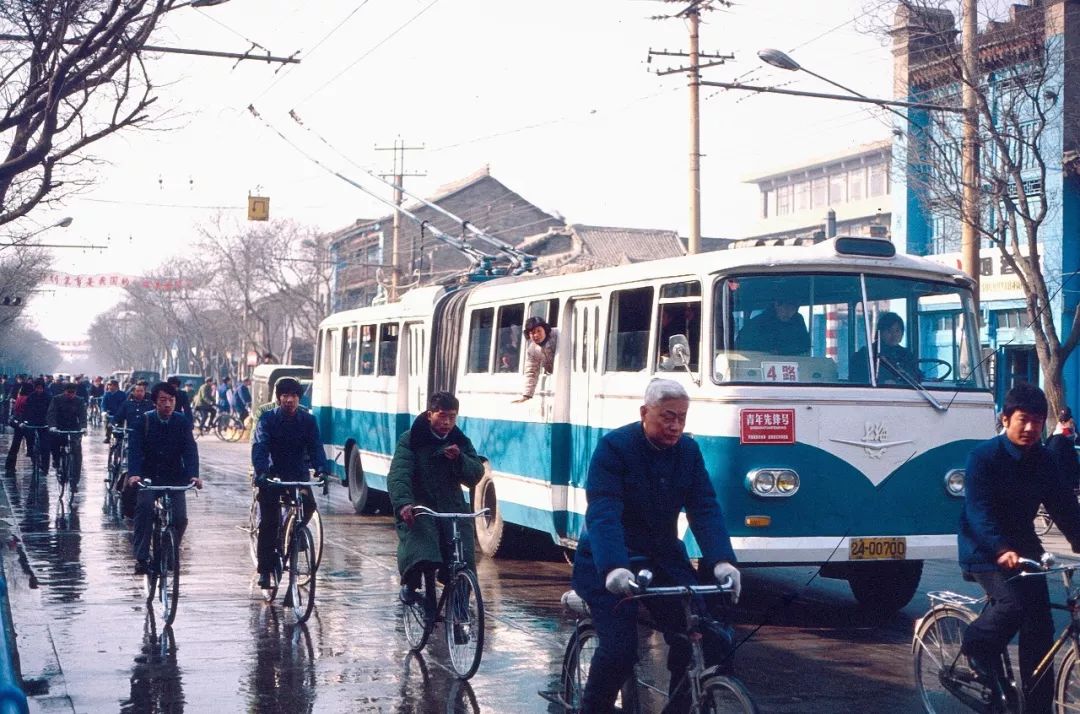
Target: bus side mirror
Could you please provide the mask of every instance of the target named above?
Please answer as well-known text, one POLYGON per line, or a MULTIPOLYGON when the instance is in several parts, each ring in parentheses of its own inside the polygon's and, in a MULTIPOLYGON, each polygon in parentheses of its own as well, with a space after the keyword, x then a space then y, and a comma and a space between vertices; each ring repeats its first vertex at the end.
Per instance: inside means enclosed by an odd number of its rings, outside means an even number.
POLYGON ((669 353, 672 365, 677 368, 688 367, 690 360, 690 347, 686 336, 681 334, 676 334, 669 337, 669 353))

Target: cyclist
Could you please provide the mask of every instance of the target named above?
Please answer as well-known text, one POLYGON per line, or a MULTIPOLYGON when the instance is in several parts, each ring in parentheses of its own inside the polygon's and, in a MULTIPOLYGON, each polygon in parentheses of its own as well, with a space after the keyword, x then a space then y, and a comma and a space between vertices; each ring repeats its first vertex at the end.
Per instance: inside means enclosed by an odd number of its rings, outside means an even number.
MULTIPOLYGON (((283 481, 307 481, 309 467, 319 473, 327 473, 325 454, 314 417, 299 407, 299 400, 303 390, 299 382, 292 378, 282 378, 274 385, 278 406, 262 415, 257 424, 252 441, 252 461, 255 477, 254 482, 259 490, 260 521, 257 548, 259 587, 265 589, 272 587, 271 579, 281 517, 280 506, 280 491, 272 487, 269 479, 276 477, 283 481)), ((317 507, 310 488, 300 489, 304 503, 305 518, 311 518, 317 507)))
MULTIPOLYGON (((132 423, 128 441, 128 486, 133 487, 145 477, 151 480, 155 486, 185 486, 191 483, 201 490, 203 483, 199 476, 199 461, 196 443, 187 418, 175 412, 176 388, 165 381, 154 385, 150 396, 155 409, 141 415, 132 423)), ((140 490, 137 496, 134 519, 133 554, 136 562, 135 575, 144 575, 147 571, 156 496, 154 492, 140 490)), ((172 521, 176 528, 178 539, 182 539, 187 523, 185 492, 177 492, 171 495, 172 521)))
MULTIPOLYGON (((701 565, 720 582, 731 579, 736 602, 741 589, 741 578, 726 527, 697 442, 683 433, 690 400, 680 383, 656 378, 648 385, 640 411, 641 419, 603 435, 593 453, 586 482, 586 528, 579 542, 573 568, 573 589, 588 603, 599 640, 583 696, 584 712, 610 712, 622 683, 632 674, 637 655, 637 601, 620 603, 620 598, 634 593, 635 575, 630 569, 632 557, 647 558, 655 575, 653 583, 662 586, 697 584, 698 580, 678 533, 678 516, 683 509, 702 552, 701 565)), ((676 687, 690 662, 690 643, 670 633, 686 631, 681 607, 661 600, 645 602, 669 644, 670 687, 676 687)), ((707 665, 721 665, 732 644, 731 628, 707 618, 703 642, 707 665)), ((672 711, 683 710, 676 702, 672 711)))
MULTIPOLYGON (((425 518, 417 519, 413 511, 414 505, 424 505, 436 511, 453 512, 469 512, 461 486, 476 486, 485 470, 471 442, 456 425, 460 401, 449 392, 437 392, 429 398, 427 411, 419 415, 398 441, 387 478, 389 496, 396 516, 396 528, 399 541, 397 556, 402 583, 400 598, 407 604, 418 602, 422 571, 440 568, 451 555, 449 548, 450 527, 435 519, 425 518)), ((461 532, 464 556, 470 568, 475 569, 474 546, 470 528, 461 532)))
POLYGON ((232 378, 227 376, 222 379, 222 383, 218 385, 216 395, 217 400, 216 405, 219 413, 228 413, 232 411, 232 399, 231 395, 232 389, 232 378))
POLYGON ((119 381, 115 379, 110 379, 106 386, 106 390, 102 400, 102 411, 106 421, 106 433, 104 442, 108 443, 110 439, 112 431, 112 421, 127 398, 127 396, 119 387, 119 381))
POLYGON ((177 391, 175 411, 179 412, 188 418, 193 424, 194 420, 191 403, 188 394, 182 389, 182 381, 180 377, 174 375, 168 378, 167 382, 175 387, 177 391))
MULTIPOLYGON (((23 384, 13 406, 13 418, 30 425, 39 426, 44 426, 46 422, 49 400, 45 393, 44 382, 40 380, 32 384, 28 381, 23 384)), ((28 451, 31 437, 29 430, 25 430, 16 424, 6 460, 6 470, 12 472, 15 468, 21 441, 26 440, 28 451)), ((47 471, 48 458, 40 458, 39 452, 39 465, 47 471)), ((39 441, 39 449, 43 447, 39 441)))
POLYGON ((116 427, 123 427, 128 424, 133 427, 137 424, 142 416, 155 408, 154 401, 146 397, 147 383, 141 379, 132 389, 129 396, 117 410, 113 420, 116 427))
MULTIPOLYGON (((62 392, 50 400, 45 421, 50 430, 85 431, 87 427, 87 411, 86 402, 77 395, 77 385, 72 382, 64 383, 62 392)), ((70 486, 72 493, 78 489, 78 483, 81 472, 82 454, 81 435, 70 435, 74 473, 70 486)), ((56 434, 52 438, 51 452, 54 467, 59 468, 60 452, 65 436, 56 434)))
POLYGON ((998 680, 990 665, 1019 630, 1019 663, 1023 685, 1028 692, 1024 712, 1050 713, 1053 677, 1052 667, 1030 691, 1030 675, 1054 640, 1046 578, 1040 577, 1014 579, 1020 557, 1038 560, 1045 550, 1034 531, 1034 517, 1042 502, 1075 551, 1080 553, 1080 508, 1073 493, 1058 474, 1050 453, 1040 443, 1049 406, 1043 392, 1031 383, 1019 382, 1006 394, 1001 418, 1003 433, 976 446, 968 458, 965 474, 965 492, 958 536, 958 555, 965 579, 976 581, 989 595, 989 604, 978 618, 965 629, 962 647, 976 673, 995 688, 998 680))
POLYGON ((199 429, 206 429, 212 426, 216 415, 215 404, 215 399, 214 380, 208 377, 198 391, 193 402, 194 410, 199 414, 199 429))
POLYGON ((244 378, 239 386, 235 389, 235 405, 237 413, 241 420, 246 420, 249 414, 252 402, 252 396, 250 388, 251 382, 251 378, 244 378))

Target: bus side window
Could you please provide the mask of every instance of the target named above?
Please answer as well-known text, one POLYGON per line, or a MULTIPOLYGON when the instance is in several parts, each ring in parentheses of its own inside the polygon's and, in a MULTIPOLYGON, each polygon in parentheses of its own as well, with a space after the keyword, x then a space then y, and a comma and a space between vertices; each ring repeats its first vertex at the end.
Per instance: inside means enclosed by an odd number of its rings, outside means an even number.
POLYGON ((690 346, 689 367, 691 371, 697 371, 700 352, 701 288, 699 281, 680 282, 661 286, 657 330, 657 370, 668 371, 674 369, 669 358, 669 341, 673 335, 682 335, 686 337, 690 346))
POLYGON ((360 368, 359 375, 370 375, 374 374, 375 340, 375 325, 363 325, 361 329, 360 368))
POLYGON ((398 347, 398 333, 399 327, 397 323, 385 323, 380 326, 379 345, 378 344, 379 359, 378 374, 386 376, 392 376, 396 374, 396 366, 398 347))
POLYGON ((524 317, 524 304, 518 304, 501 306, 499 310, 495 357, 496 362, 494 371, 501 373, 518 372, 520 368, 520 358, 522 345, 524 317))
POLYGON ((323 363, 322 354, 323 347, 326 334, 326 330, 318 330, 316 346, 314 357, 315 361, 314 366, 314 372, 317 373, 321 372, 323 363))
POLYGON ((358 326, 346 326, 343 331, 343 336, 341 350, 340 374, 343 376, 354 376, 356 373, 356 360, 358 349, 358 326))
POLYGON ((558 326, 559 301, 558 297, 530 302, 527 317, 539 317, 545 320, 553 328, 558 326))
POLYGON ((610 315, 608 328, 606 370, 620 372, 637 372, 646 368, 649 340, 649 327, 653 302, 653 287, 646 287, 617 291, 612 294, 610 315))
POLYGON ((470 373, 485 373, 490 371, 491 347, 494 318, 494 308, 484 308, 473 311, 470 317, 467 364, 466 371, 470 373))

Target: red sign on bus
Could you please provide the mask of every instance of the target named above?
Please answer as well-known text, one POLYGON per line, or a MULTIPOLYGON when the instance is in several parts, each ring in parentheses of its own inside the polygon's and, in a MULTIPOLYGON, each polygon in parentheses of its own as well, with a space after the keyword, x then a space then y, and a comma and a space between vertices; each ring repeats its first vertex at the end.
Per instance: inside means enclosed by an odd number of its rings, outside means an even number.
POLYGON ((740 444, 795 444, 795 409, 741 409, 740 414, 740 444))

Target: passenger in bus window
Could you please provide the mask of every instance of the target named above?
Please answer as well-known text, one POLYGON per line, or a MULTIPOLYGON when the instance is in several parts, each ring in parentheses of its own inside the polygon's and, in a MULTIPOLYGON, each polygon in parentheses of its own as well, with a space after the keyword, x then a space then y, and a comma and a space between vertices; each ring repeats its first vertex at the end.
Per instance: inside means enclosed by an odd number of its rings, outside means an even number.
POLYGON ((780 355, 807 355, 810 351, 810 338, 803 316, 798 312, 799 304, 782 297, 776 299, 760 314, 750 320, 740 332, 736 340, 737 349, 744 351, 757 351, 780 355))
MULTIPOLYGON (((900 344, 903 338, 905 328, 903 320, 896 312, 884 312, 879 316, 877 324, 874 355, 880 357, 878 368, 878 382, 906 384, 908 380, 918 382, 922 381, 923 377, 918 367, 918 361, 912 352, 900 344)), ((850 380, 857 383, 869 384, 869 361, 867 348, 863 347, 852 356, 850 380)))
POLYGON ((696 369, 700 329, 700 308, 699 303, 670 304, 662 306, 658 351, 658 369, 662 371, 670 371, 674 368, 669 357, 670 337, 681 334, 687 338, 691 351, 688 362, 691 369, 696 369))
POLYGON ((545 374, 552 374, 559 332, 540 317, 530 317, 525 323, 523 332, 530 340, 526 352, 526 365, 525 370, 526 382, 522 396, 512 403, 521 403, 533 397, 539 379, 541 368, 545 374))

